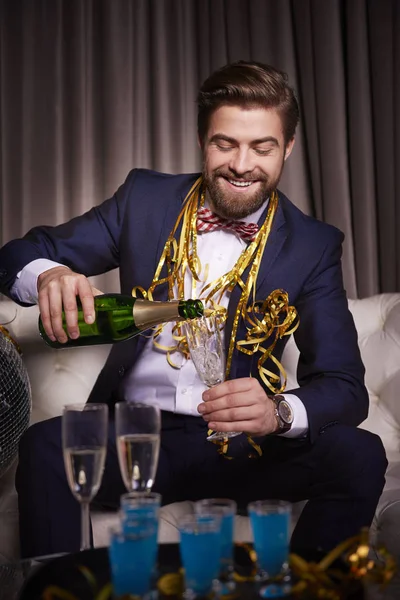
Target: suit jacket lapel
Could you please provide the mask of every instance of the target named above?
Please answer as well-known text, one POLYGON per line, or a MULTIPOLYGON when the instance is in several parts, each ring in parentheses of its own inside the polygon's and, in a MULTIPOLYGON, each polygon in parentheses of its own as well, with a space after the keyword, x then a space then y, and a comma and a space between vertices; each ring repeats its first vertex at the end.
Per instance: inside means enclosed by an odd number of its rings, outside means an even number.
MULTIPOLYGON (((164 216, 156 251, 154 257, 154 262, 153 271, 147 273, 146 281, 147 289, 150 287, 154 275, 168 238, 175 225, 178 216, 183 204, 186 195, 181 195, 180 197, 172 199, 168 206, 164 216)), ((153 299, 159 301, 168 301, 168 284, 166 283, 156 287, 153 293, 153 299)), ((137 346, 137 353, 141 352, 146 342, 146 338, 144 336, 140 336, 137 346)), ((182 227, 182 221, 181 221, 175 233, 175 239, 179 240, 182 227)), ((167 275, 166 265, 164 264, 163 268, 159 277, 160 280, 167 275)))
MULTIPOLYGON (((271 230, 269 238, 266 244, 257 280, 256 297, 258 299, 265 299, 264 290, 270 288, 269 282, 266 279, 283 246, 288 234, 286 220, 282 208, 280 199, 278 203, 277 210, 271 230)), ((261 226, 267 214, 262 215, 258 224, 261 226)))
MULTIPOLYGON (((164 215, 163 223, 160 230, 160 235, 158 240, 154 257, 154 261, 153 270, 149 278, 148 287, 150 285, 169 236, 175 225, 178 216, 183 204, 186 195, 182 195, 179 197, 171 200, 164 215)), ((164 285, 157 286, 154 293, 154 299, 164 301, 168 299, 168 284, 162 284, 164 285)), ((179 242, 182 226, 182 221, 181 221, 175 233, 175 239, 179 242)), ((159 278, 160 280, 167 275, 165 262, 159 278)))
MULTIPOLYGON (((256 300, 264 300, 273 289, 273 282, 268 280, 268 275, 279 254, 288 235, 286 220, 279 200, 277 210, 265 248, 258 275, 256 287, 256 300)), ((225 332, 225 348, 227 353, 232 332, 233 322, 236 310, 241 295, 242 289, 236 285, 231 294, 228 309, 228 313, 225 332)), ((244 375, 238 374, 238 362, 237 360, 238 352, 235 348, 231 367, 230 378, 244 375)), ((244 339, 245 331, 242 320, 240 321, 238 329, 237 340, 244 339)), ((246 282, 250 269, 250 265, 242 275, 242 279, 246 282)), ((257 224, 262 225, 266 217, 266 210, 257 224)))

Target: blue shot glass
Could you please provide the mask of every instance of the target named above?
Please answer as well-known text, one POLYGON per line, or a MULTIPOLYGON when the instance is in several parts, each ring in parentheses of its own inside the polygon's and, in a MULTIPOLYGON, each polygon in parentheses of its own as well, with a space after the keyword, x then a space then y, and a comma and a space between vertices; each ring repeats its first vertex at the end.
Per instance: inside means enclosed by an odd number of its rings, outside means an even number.
POLYGON ((157 537, 155 524, 147 521, 136 528, 132 528, 128 531, 118 528, 111 530, 109 552, 113 591, 113 598, 117 599, 129 596, 135 596, 150 600, 152 596, 152 591, 157 552, 157 537))
MULTIPOLYGON (((121 527, 124 533, 128 535, 140 533, 143 528, 147 528, 152 531, 153 538, 151 542, 153 548, 156 548, 155 552, 157 557, 157 546, 159 522, 159 514, 161 503, 161 495, 153 492, 130 492, 122 495, 120 499, 120 517, 121 527)), ((152 576, 152 582, 155 586, 158 568, 157 561, 155 558, 152 576)))
POLYGON ((289 566, 289 550, 291 522, 291 504, 285 501, 277 500, 261 500, 249 503, 248 508, 254 540, 254 546, 257 557, 258 572, 257 580, 262 583, 259 590, 260 595, 264 598, 278 598, 288 596, 291 590, 291 582, 289 566))
POLYGON ((206 597, 211 598, 218 595, 219 587, 218 576, 220 567, 221 529, 221 516, 210 514, 192 514, 183 518, 178 525, 180 534, 180 552, 185 576, 185 590, 183 596, 186 600, 195 600, 206 597))
POLYGON ((158 531, 159 512, 161 504, 161 495, 153 492, 131 492, 122 495, 120 499, 120 515, 122 527, 124 531, 140 526, 144 521, 148 521, 154 523, 156 527, 156 535, 158 531))
POLYGON ((218 498, 213 498, 209 499, 204 499, 196 502, 194 506, 195 513, 199 515, 206 514, 215 514, 220 516, 221 520, 221 536, 220 561, 219 580, 221 584, 220 594, 223 595, 231 594, 235 589, 235 582, 233 578, 234 564, 233 558, 234 528, 234 519, 237 508, 236 502, 230 499, 218 498))

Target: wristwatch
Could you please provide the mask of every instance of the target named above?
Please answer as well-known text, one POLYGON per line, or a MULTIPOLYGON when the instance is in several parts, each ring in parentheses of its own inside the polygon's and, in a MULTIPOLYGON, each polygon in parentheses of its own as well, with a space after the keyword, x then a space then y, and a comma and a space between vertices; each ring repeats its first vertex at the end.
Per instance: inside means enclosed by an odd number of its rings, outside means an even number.
POLYGON ((284 433, 290 430, 293 422, 294 417, 292 409, 290 405, 285 398, 281 395, 276 395, 271 398, 274 404, 274 411, 275 415, 278 425, 278 429, 273 433, 278 434, 284 433))

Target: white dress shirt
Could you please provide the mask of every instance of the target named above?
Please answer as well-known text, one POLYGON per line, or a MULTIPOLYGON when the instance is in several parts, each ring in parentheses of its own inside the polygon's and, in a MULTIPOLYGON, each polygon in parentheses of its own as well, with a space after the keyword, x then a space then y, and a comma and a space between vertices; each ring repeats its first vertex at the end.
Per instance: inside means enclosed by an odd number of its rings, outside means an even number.
MULTIPOLYGON (((165 352, 156 348, 150 339, 146 344, 142 353, 134 366, 127 374, 123 383, 124 398, 150 404, 158 404, 162 410, 191 415, 199 415, 197 407, 202 400, 202 393, 207 389, 198 376, 192 361, 184 358, 180 353, 175 352, 172 356, 172 361, 178 368, 173 368, 168 364, 165 352)), ((198 254, 202 267, 202 274, 208 264, 208 273, 207 282, 213 281, 230 270, 239 257, 246 244, 236 233, 223 229, 198 235, 198 254)), ((12 294, 22 302, 37 303, 38 298, 37 287, 37 278, 42 272, 60 264, 46 259, 37 259, 30 263, 19 273, 12 289, 12 294)), ((293 410, 294 418, 290 431, 281 435, 288 437, 302 437, 308 432, 308 420, 306 410, 301 400, 293 394, 283 394, 293 410)), ((196 283, 196 297, 192 291, 192 279, 189 271, 185 276, 185 298, 199 297, 201 289, 206 282, 196 283)), ((164 324, 163 331, 157 339, 158 343, 168 347, 174 345, 171 332, 173 324, 164 324)), ((265 203, 258 211, 243 220, 247 222, 257 222, 265 207, 265 203)), ((219 303, 227 308, 230 296, 226 292, 219 303)))

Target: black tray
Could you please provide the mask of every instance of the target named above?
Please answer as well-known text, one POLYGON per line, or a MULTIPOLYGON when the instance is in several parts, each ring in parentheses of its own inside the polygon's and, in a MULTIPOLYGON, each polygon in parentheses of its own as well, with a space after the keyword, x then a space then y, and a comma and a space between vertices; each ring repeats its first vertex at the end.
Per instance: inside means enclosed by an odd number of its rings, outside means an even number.
MULTIPOLYGON (((95 576, 98 589, 110 582, 110 569, 107 548, 101 548, 58 557, 45 563, 37 568, 26 582, 20 594, 20 600, 43 600, 43 591, 50 586, 57 586, 76 596, 80 600, 94 600, 95 595, 93 589, 81 570, 86 568, 95 576)), ((176 573, 181 565, 179 549, 179 544, 160 544, 158 551, 158 560, 160 577, 166 573, 176 573)), ((236 570, 244 575, 250 574, 253 566, 248 553, 248 546, 235 546, 235 558, 236 570)))
MULTIPOLYGON (((57 586, 72 594, 79 600, 92 600, 96 599, 96 593, 83 572, 86 568, 93 574, 96 580, 97 591, 110 582, 110 569, 107 547, 77 553, 65 555, 46 562, 35 570, 26 582, 19 596, 19 600, 43 600, 43 592, 50 586, 57 586)), ((246 580, 254 571, 254 565, 250 559, 251 544, 235 544, 234 553, 235 572, 244 580, 237 584, 235 597, 241 600, 260 600, 257 584, 252 581, 246 580)), ((168 573, 177 573, 181 566, 179 544, 161 544, 158 549, 159 578, 168 573)), ((363 600, 364 594, 362 586, 359 586, 346 596, 347 600, 363 600)), ((160 592, 159 596, 160 600, 176 600, 177 596, 163 596, 160 592)), ((392 600, 393 596, 389 594, 385 599, 392 600)), ((375 596, 367 596, 372 600, 375 596)), ((306 600, 311 600, 308 596, 306 600)), ((394 597, 398 600, 398 596, 394 597)))

